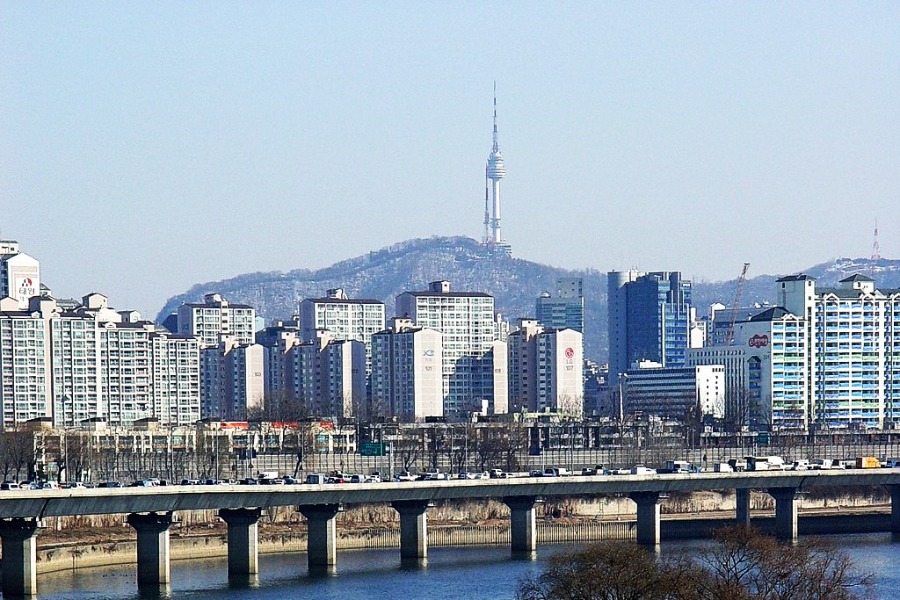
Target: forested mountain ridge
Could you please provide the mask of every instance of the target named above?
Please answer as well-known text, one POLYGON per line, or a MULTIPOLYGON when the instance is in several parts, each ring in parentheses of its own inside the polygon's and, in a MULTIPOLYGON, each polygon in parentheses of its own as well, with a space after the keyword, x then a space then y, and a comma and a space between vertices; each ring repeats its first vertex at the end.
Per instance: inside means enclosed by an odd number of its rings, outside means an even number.
MULTIPOLYGON (((580 277, 584 278, 586 356, 605 361, 607 354, 607 274, 596 269, 574 270, 553 267, 510 256, 483 246, 474 239, 463 237, 435 237, 406 241, 316 270, 298 269, 287 272, 258 272, 196 285, 186 292, 169 299, 157 317, 159 323, 185 302, 200 302, 205 293, 217 292, 230 302, 252 305, 265 320, 289 318, 303 298, 322 297, 327 289, 341 287, 352 298, 370 298, 385 302, 388 316, 393 315, 395 297, 405 291, 424 290, 430 281, 449 280, 454 291, 485 291, 495 297, 496 309, 513 322, 520 317, 534 317, 536 299, 544 290, 556 295, 556 278, 561 277, 580 277)), ((812 267, 802 272, 816 277, 818 285, 831 286, 847 275, 859 273, 873 277, 880 288, 900 288, 900 261, 884 259, 876 260, 842 258, 812 267)), ((731 306, 736 288, 736 280, 721 282, 693 281, 693 303, 701 315, 706 313, 709 304, 718 301, 731 306)), ((775 300, 775 275, 761 275, 747 280, 741 305, 775 300)))

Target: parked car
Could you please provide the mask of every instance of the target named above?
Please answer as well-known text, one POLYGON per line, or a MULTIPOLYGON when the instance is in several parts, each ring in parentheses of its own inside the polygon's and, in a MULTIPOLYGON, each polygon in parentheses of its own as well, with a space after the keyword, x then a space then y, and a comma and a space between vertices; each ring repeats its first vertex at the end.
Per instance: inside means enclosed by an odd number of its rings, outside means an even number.
POLYGON ((0 484, 0 491, 14 491, 22 489, 18 482, 12 482, 6 481, 1 483, 0 484))

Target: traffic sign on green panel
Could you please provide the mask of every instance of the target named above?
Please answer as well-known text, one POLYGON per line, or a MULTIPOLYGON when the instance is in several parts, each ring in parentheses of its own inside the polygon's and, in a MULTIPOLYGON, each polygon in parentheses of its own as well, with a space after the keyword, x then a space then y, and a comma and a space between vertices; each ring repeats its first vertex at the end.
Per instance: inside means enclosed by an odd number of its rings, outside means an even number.
POLYGON ((360 455, 365 456, 385 456, 385 444, 381 442, 361 442, 360 447, 360 455))

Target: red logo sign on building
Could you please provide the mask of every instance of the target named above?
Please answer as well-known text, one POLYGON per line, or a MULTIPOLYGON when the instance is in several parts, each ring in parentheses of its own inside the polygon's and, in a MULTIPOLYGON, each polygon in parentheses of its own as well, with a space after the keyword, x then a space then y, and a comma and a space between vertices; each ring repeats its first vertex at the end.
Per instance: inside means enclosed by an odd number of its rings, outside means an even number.
POLYGON ((755 348, 761 348, 769 345, 769 339, 768 335, 762 334, 756 334, 751 337, 748 342, 748 346, 755 348))

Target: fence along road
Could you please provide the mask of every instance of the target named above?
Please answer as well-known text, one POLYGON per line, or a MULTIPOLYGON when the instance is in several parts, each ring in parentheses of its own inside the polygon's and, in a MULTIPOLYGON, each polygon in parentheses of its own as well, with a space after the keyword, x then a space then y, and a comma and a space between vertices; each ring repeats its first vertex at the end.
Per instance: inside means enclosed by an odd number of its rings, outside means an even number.
POLYGON ((587 496, 626 494, 637 504, 637 542, 653 546, 659 543, 661 497, 670 492, 735 489, 737 493, 737 522, 750 523, 749 490, 764 489, 776 500, 776 536, 786 539, 797 538, 797 493, 818 486, 889 486, 892 500, 891 530, 900 534, 900 468, 823 471, 767 471, 759 472, 584 476, 348 484, 256 486, 168 486, 149 488, 102 488, 0 492, 0 537, 3 547, 3 596, 29 596, 37 593, 35 548, 37 535, 44 517, 105 514, 127 514, 128 523, 137 530, 139 585, 157 585, 169 583, 169 529, 175 511, 216 510, 228 526, 229 573, 236 576, 258 573, 257 525, 262 509, 294 505, 308 520, 308 560, 311 567, 333 567, 336 563, 336 515, 345 504, 390 503, 400 514, 400 557, 416 560, 427 557, 427 508, 438 500, 499 498, 510 507, 510 535, 512 551, 534 551, 536 544, 535 503, 546 497, 587 496))

